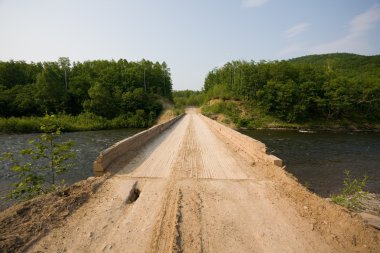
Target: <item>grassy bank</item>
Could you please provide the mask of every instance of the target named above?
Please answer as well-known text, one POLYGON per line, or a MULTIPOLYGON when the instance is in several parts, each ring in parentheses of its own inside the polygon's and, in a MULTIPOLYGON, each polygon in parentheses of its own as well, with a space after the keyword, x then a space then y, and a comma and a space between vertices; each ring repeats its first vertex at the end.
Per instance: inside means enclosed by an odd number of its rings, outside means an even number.
POLYGON ((204 115, 219 121, 234 128, 255 129, 269 128, 292 129, 330 130, 380 130, 380 122, 368 122, 362 119, 325 120, 321 119, 305 122, 289 123, 264 113, 260 108, 248 102, 232 100, 213 99, 202 106, 201 110, 204 115))
MULTIPOLYGON (((90 113, 83 113, 76 116, 60 114, 55 117, 57 122, 65 132, 98 130, 126 128, 144 128, 154 124, 156 118, 151 115, 146 115, 143 110, 135 112, 137 114, 129 114, 121 115, 113 119, 109 119, 90 113)), ((8 118, 0 118, 0 132, 7 133, 25 133, 40 132, 40 127, 43 117, 12 117, 8 118)))

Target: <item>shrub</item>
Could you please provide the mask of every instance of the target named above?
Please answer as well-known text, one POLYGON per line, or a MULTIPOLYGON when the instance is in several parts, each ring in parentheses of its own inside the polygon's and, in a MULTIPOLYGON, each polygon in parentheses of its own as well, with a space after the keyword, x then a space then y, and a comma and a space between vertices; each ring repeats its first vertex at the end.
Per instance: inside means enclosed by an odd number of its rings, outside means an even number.
POLYGON ((355 178, 351 178, 350 172, 347 170, 345 170, 345 177, 343 181, 344 187, 341 193, 337 195, 333 195, 331 198, 334 203, 338 204, 347 208, 350 209, 354 210, 359 208, 361 204, 360 201, 368 196, 368 192, 362 190, 366 185, 368 177, 365 175, 361 181, 355 178))
POLYGON ((14 187, 8 195, 9 199, 29 199, 37 195, 55 190, 64 185, 64 181, 58 181, 56 176, 66 172, 73 165, 69 160, 75 157, 75 154, 71 152, 71 149, 74 144, 73 142, 67 142, 59 143, 57 139, 61 133, 61 130, 54 115, 51 116, 47 115, 43 120, 40 128, 44 133, 36 139, 28 141, 32 146, 29 148, 21 150, 20 153, 22 160, 18 160, 17 156, 9 152, 2 155, 2 160, 8 160, 13 164, 11 169, 18 177, 19 181, 13 184, 14 187))

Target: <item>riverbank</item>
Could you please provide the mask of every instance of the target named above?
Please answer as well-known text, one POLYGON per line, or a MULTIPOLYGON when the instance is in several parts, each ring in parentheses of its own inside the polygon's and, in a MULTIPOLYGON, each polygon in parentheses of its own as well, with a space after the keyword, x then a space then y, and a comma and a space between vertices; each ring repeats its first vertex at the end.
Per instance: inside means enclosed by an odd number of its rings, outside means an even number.
POLYGON ((246 102, 233 100, 212 99, 200 108, 203 114, 213 119, 234 129, 247 130, 265 129, 282 130, 321 131, 380 131, 380 122, 369 122, 362 119, 357 119, 353 120, 349 119, 333 120, 312 120, 301 123, 289 123, 267 114, 257 108, 251 106, 247 106, 246 102))
MULTIPOLYGON (((126 128, 145 128, 154 124, 156 119, 150 115, 146 115, 144 111, 142 110, 133 114, 121 115, 113 119, 109 119, 90 113, 82 113, 76 116, 61 114, 55 115, 55 119, 64 132, 88 131, 117 129, 126 128)), ((41 132, 40 127, 44 117, 33 117, 18 117, 0 118, 0 133, 36 133, 41 132)))
MULTIPOLYGON (((358 212, 364 212, 372 214, 380 217, 380 194, 369 193, 368 196, 360 201, 361 205, 357 211, 358 212)), ((378 228, 379 230, 380 228, 380 227, 378 228)))

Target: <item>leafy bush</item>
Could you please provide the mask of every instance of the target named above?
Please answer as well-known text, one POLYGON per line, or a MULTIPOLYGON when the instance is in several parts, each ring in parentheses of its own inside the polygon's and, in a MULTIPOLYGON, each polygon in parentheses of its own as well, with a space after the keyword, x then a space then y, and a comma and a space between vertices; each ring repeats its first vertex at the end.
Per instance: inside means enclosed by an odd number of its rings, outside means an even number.
POLYGON ((224 99, 222 100, 234 98, 234 94, 233 93, 227 85, 223 84, 217 84, 209 89, 206 94, 206 97, 209 99, 224 99))
POLYGON ((365 175, 361 181, 355 178, 351 178, 350 172, 347 170, 345 170, 345 177, 343 181, 344 188, 343 189, 341 193, 337 195, 333 195, 331 198, 333 202, 349 209, 353 209, 354 210, 360 207, 360 202, 362 199, 367 197, 368 193, 369 192, 363 191, 363 189, 366 185, 368 177, 365 175))
POLYGON ((182 106, 175 106, 173 110, 175 116, 178 116, 184 113, 185 113, 185 108, 182 106))
POLYGON ((207 116, 211 116, 214 114, 221 114, 225 115, 228 119, 225 119, 224 123, 228 124, 232 121, 236 126, 240 127, 244 127, 248 124, 247 120, 244 119, 240 117, 241 115, 241 110, 238 105, 237 102, 233 101, 221 101, 210 105, 206 105, 202 107, 202 113, 207 116))
POLYGON ((14 199, 29 199, 37 195, 55 190, 63 186, 65 181, 58 181, 57 176, 66 172, 74 164, 69 161, 76 156, 71 150, 74 144, 73 142, 67 142, 59 143, 57 139, 61 133, 61 129, 56 120, 54 115, 51 116, 47 115, 43 120, 40 128, 44 133, 36 139, 28 141, 33 146, 19 151, 22 158, 20 161, 15 154, 9 152, 2 155, 1 159, 9 161, 13 164, 11 169, 18 177, 19 181, 13 184, 14 188, 8 195, 9 198, 14 199))

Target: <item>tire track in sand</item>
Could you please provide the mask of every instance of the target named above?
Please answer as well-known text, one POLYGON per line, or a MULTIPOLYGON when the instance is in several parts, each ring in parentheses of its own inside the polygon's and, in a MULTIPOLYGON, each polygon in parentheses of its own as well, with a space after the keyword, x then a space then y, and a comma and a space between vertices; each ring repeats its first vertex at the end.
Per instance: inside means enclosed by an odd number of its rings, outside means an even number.
POLYGON ((193 115, 189 115, 189 123, 186 130, 186 134, 180 147, 177 158, 171 171, 165 191, 163 204, 155 226, 150 248, 150 252, 182 252, 185 248, 191 252, 203 252, 202 248, 201 201, 200 193, 194 191, 188 190, 189 186, 186 183, 187 180, 182 180, 185 178, 192 178, 191 183, 193 185, 200 175, 203 168, 203 164, 200 147, 198 140, 195 135, 193 115), (192 242, 191 244, 186 242, 192 242))

